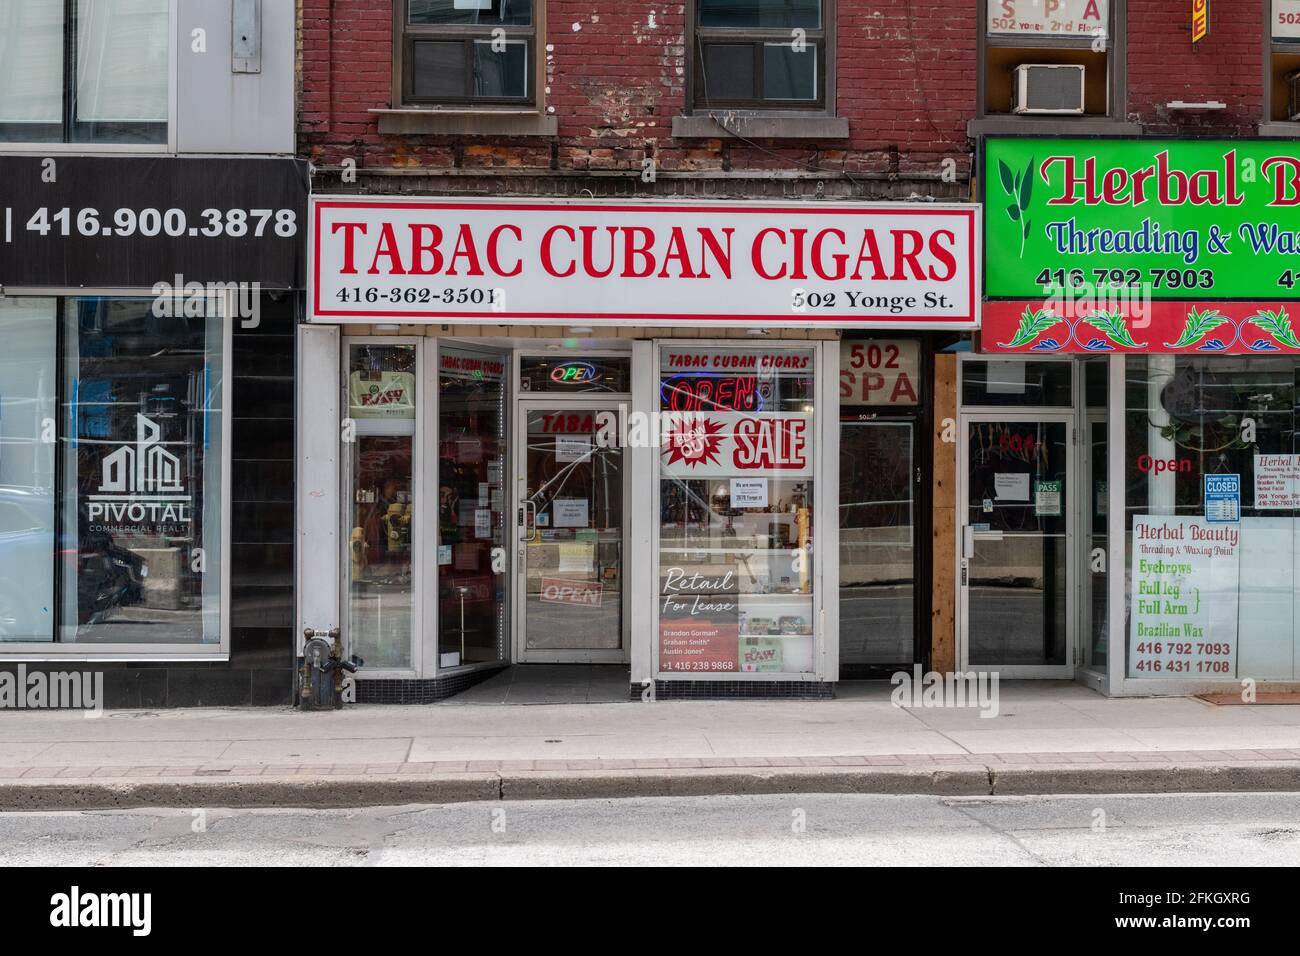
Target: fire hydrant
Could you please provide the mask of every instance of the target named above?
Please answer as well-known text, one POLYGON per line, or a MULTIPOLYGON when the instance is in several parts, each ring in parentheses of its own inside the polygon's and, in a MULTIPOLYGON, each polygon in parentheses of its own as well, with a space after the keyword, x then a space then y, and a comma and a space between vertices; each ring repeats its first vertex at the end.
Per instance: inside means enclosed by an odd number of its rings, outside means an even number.
POLYGON ((325 632, 306 627, 304 632, 305 642, 299 664, 299 687, 298 706, 308 710, 342 709, 344 672, 355 673, 364 662, 354 655, 344 659, 339 627, 334 627, 325 632))

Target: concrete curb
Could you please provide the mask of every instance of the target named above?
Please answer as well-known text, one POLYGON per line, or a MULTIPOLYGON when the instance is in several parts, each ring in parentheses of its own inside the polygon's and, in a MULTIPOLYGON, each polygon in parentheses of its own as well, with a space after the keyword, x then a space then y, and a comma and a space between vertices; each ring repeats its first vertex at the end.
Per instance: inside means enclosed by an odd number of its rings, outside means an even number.
POLYGON ((253 778, 216 780, 181 778, 165 781, 5 781, 0 784, 0 811, 62 811, 149 808, 324 808, 485 801, 817 793, 960 796, 1300 791, 1300 763, 1255 762, 1203 765, 1148 765, 1104 766, 1048 765, 1004 768, 743 768, 716 770, 558 771, 366 777, 331 776, 272 779, 253 778))

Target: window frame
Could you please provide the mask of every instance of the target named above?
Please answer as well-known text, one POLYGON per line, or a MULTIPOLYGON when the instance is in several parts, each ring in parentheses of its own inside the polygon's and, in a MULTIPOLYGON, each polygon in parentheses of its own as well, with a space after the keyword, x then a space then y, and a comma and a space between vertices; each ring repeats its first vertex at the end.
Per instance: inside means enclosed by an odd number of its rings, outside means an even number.
MULTIPOLYGON (((178 0, 168 0, 168 51, 167 66, 168 100, 165 138, 163 142, 151 143, 136 143, 77 141, 68 139, 68 133, 75 128, 76 122, 70 115, 75 98, 73 88, 75 81, 75 32, 69 29, 69 23, 74 21, 75 0, 64 0, 65 16, 63 30, 64 63, 62 73, 62 116, 59 123, 61 139, 48 141, 12 141, 0 140, 0 151, 12 153, 72 153, 83 154, 106 153, 177 153, 178 50, 177 36, 179 15, 178 0)), ((24 124, 0 124, 18 126, 24 124)))
POLYGON ((754 48, 755 80, 761 85, 763 76, 761 48, 766 43, 791 39, 789 28, 754 28, 704 27, 699 25, 700 0, 687 0, 685 30, 687 65, 686 111, 688 115, 706 115, 717 111, 740 112, 747 115, 766 115, 778 117, 834 115, 835 71, 836 0, 821 0, 821 25, 818 29, 806 28, 807 40, 818 51, 817 94, 814 100, 782 100, 765 98, 707 101, 703 81, 703 44, 732 42, 738 45, 750 45, 754 48))
POLYGON ((1108 28, 1106 85, 1107 89, 1107 110, 1104 115, 1054 116, 1022 116, 1011 113, 992 113, 987 110, 987 67, 989 50, 1000 48, 1040 48, 1046 51, 1090 49, 1092 38, 1072 38, 989 36, 987 29, 989 4, 998 0, 977 0, 976 20, 977 52, 976 112, 969 125, 971 135, 987 133, 1023 133, 1028 126, 1044 134, 1086 134, 1091 131, 1119 134, 1141 132, 1140 126, 1127 122, 1127 44, 1128 0, 1110 0, 1110 22, 1108 28))
MULTIPOLYGON (((215 296, 212 301, 222 325, 222 383, 220 487, 220 526, 217 530, 220 539, 219 630, 217 643, 169 643, 100 645, 59 640, 62 621, 63 579, 58 563, 57 545, 65 503, 62 497, 62 458, 56 454, 55 519, 56 552, 51 557, 56 613, 54 639, 46 642, 0 642, 0 664, 65 661, 72 662, 97 662, 120 661, 154 663, 189 661, 228 662, 231 654, 231 573, 232 421, 233 413, 230 371, 233 361, 233 291, 215 296)), ((67 288, 44 289, 21 296, 54 300, 59 339, 56 349, 57 407, 56 421, 61 422, 61 409, 66 397, 63 391, 63 327, 67 300, 94 297, 145 299, 155 297, 151 291, 115 288, 67 288)), ((62 441, 67 435, 60 431, 57 438, 62 441)))
POLYGON ((542 103, 539 91, 543 89, 537 53, 539 36, 545 36, 545 0, 533 0, 532 25, 408 24, 409 0, 394 0, 392 89, 394 108, 435 111, 442 108, 465 110, 541 112, 542 103), (507 42, 524 42, 528 58, 525 71, 526 94, 523 98, 474 96, 471 92, 459 97, 415 97, 412 92, 415 41, 423 39, 450 42, 460 41, 467 49, 465 67, 466 90, 471 89, 473 76, 473 41, 490 38, 494 29, 503 29, 507 42))

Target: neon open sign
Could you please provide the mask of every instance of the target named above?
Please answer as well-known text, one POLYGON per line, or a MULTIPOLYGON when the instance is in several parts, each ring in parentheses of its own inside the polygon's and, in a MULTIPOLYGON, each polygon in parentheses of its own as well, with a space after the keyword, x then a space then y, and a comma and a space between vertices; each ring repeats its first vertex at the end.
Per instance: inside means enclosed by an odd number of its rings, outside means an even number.
POLYGON ((600 371, 592 363, 577 361, 561 363, 553 368, 550 374, 551 381, 560 384, 586 384, 598 381, 601 377, 600 371))

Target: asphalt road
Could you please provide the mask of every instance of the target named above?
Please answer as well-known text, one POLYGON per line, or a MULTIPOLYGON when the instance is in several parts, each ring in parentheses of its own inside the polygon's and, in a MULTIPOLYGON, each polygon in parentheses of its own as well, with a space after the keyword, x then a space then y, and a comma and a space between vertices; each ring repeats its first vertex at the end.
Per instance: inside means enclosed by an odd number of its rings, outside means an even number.
POLYGON ((878 865, 1192 865, 1300 865, 1300 793, 1069 797, 945 798, 918 796, 807 795, 483 803, 332 810, 152 810, 0 814, 0 865, 385 865, 639 864, 878 865))

